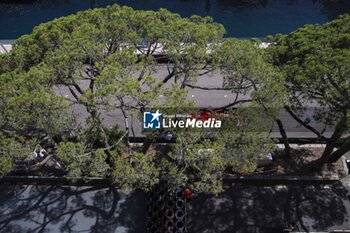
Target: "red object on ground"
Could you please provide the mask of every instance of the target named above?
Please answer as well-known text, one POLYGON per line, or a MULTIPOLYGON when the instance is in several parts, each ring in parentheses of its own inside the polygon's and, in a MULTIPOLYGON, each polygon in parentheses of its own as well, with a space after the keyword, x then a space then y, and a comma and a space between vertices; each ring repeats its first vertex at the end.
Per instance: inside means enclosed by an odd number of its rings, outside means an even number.
POLYGON ((211 113, 207 111, 202 111, 197 114, 200 115, 196 118, 203 121, 207 121, 211 116, 211 113))
POLYGON ((185 188, 183 192, 183 196, 184 195, 186 199, 191 199, 192 197, 192 190, 191 190, 187 188, 185 188))

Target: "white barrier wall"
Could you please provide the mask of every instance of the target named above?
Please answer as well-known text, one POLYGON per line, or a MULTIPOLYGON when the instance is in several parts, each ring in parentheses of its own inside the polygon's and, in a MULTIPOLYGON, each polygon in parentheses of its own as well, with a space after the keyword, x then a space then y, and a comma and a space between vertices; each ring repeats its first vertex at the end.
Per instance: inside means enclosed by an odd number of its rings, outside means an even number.
MULTIPOLYGON (((0 54, 2 53, 6 53, 10 51, 12 49, 12 45, 7 43, 0 43, 0 54)), ((271 43, 263 42, 259 45, 259 48, 265 48, 269 47, 271 43)), ((162 50, 162 48, 160 47, 155 50, 155 54, 161 54, 162 50)), ((141 52, 139 51, 135 52, 138 54, 141 52)))
POLYGON ((1 44, 0 42, 0 53, 5 53, 9 52, 12 48, 12 45, 10 44, 1 44))

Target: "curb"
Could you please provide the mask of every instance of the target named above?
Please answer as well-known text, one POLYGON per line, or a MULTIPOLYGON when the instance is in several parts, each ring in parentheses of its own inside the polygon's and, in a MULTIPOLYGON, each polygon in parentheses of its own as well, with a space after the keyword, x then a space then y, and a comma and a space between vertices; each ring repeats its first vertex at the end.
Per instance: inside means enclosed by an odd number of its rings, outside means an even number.
MULTIPOLYGON (((339 176, 321 177, 323 176, 292 176, 260 175, 249 175, 245 176, 237 175, 230 176, 223 177, 223 182, 228 184, 237 183, 255 184, 262 185, 294 184, 327 184, 334 183, 340 181, 339 176)), ((67 178, 63 177, 51 177, 29 176, 4 176, 0 181, 0 183, 8 183, 15 184, 13 183, 27 184, 50 185, 64 185, 87 186, 91 185, 94 186, 108 186, 112 185, 112 180, 107 178, 93 177, 83 178, 77 179, 73 182, 67 178)))
POLYGON ((63 185, 84 186, 108 186, 112 185, 112 183, 110 179, 106 178, 94 177, 82 178, 76 179, 75 183, 71 180, 65 177, 53 177, 31 176, 5 176, 0 180, 0 184, 7 183, 13 184, 44 185, 63 185))
POLYGON ((338 182, 340 181, 340 177, 336 175, 328 177, 316 176, 287 176, 279 175, 281 176, 273 175, 249 175, 247 176, 235 176, 225 177, 224 180, 225 183, 239 183, 256 184, 267 185, 290 184, 298 184, 296 185, 305 184, 328 184, 338 182))

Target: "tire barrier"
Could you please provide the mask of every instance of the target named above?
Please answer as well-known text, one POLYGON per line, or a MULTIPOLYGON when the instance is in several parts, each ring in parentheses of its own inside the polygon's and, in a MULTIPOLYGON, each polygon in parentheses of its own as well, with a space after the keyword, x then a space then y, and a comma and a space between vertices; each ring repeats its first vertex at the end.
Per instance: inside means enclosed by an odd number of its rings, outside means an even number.
POLYGON ((158 213, 159 209, 157 206, 158 205, 153 205, 151 206, 152 208, 150 212, 151 212, 151 216, 152 214, 155 215, 155 213, 158 213))
POLYGON ((173 209, 174 207, 174 202, 171 198, 170 200, 167 200, 166 205, 167 208, 169 209, 173 209))
POLYGON ((156 221, 156 226, 158 230, 162 231, 164 228, 164 221, 163 221, 160 219, 158 219, 157 223, 156 221))
POLYGON ((182 188, 180 191, 179 189, 176 193, 176 198, 182 198, 183 197, 183 193, 182 188))
POLYGON ((157 203, 157 205, 158 209, 163 210, 165 207, 165 201, 163 200, 159 200, 157 203))
POLYGON ((176 208, 178 209, 180 209, 184 208, 185 204, 185 201, 182 199, 178 199, 176 202, 176 208))
POLYGON ((185 222, 182 220, 177 220, 175 224, 176 229, 179 231, 183 231, 185 227, 185 222))
POLYGON ((164 215, 163 211, 158 211, 156 214, 156 215, 159 220, 163 220, 164 219, 164 215))
POLYGON ((157 185, 150 191, 148 205, 149 209, 148 214, 147 233, 182 233, 186 232, 186 200, 184 194, 184 188, 181 188, 174 192, 170 192, 166 182, 162 182, 157 185))
POLYGON ((165 228, 168 229, 174 229, 175 225, 174 221, 172 220, 166 220, 165 223, 165 228))
POLYGON ((185 207, 186 201, 183 193, 184 189, 185 188, 181 188, 177 190, 175 194, 175 218, 174 216, 175 222, 175 227, 176 233, 182 233, 185 231, 186 227, 186 212, 185 207))
POLYGON ((166 209, 165 213, 165 217, 169 220, 174 218, 174 211, 171 209, 166 209))
POLYGON ((184 211, 180 210, 177 210, 175 214, 176 219, 183 219, 185 215, 184 211))

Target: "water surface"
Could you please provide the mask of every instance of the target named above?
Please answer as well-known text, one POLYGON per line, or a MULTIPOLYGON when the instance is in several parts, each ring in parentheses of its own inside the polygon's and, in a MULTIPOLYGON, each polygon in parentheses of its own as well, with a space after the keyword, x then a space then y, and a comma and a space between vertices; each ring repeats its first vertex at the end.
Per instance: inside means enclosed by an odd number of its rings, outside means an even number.
POLYGON ((61 16, 65 16, 86 9, 98 7, 103 7, 114 3, 130 6, 136 9, 149 10, 157 10, 160 8, 165 8, 171 11, 179 13, 185 18, 194 14, 204 16, 208 15, 213 17, 218 22, 224 24, 227 31, 226 37, 263 37, 270 34, 283 33, 288 33, 306 24, 324 23, 344 13, 350 13, 350 3, 346 0, 336 0, 332 1, 322 0, 2 0, 0 3, 0 39, 14 39, 24 34, 30 33, 35 26, 61 16))

